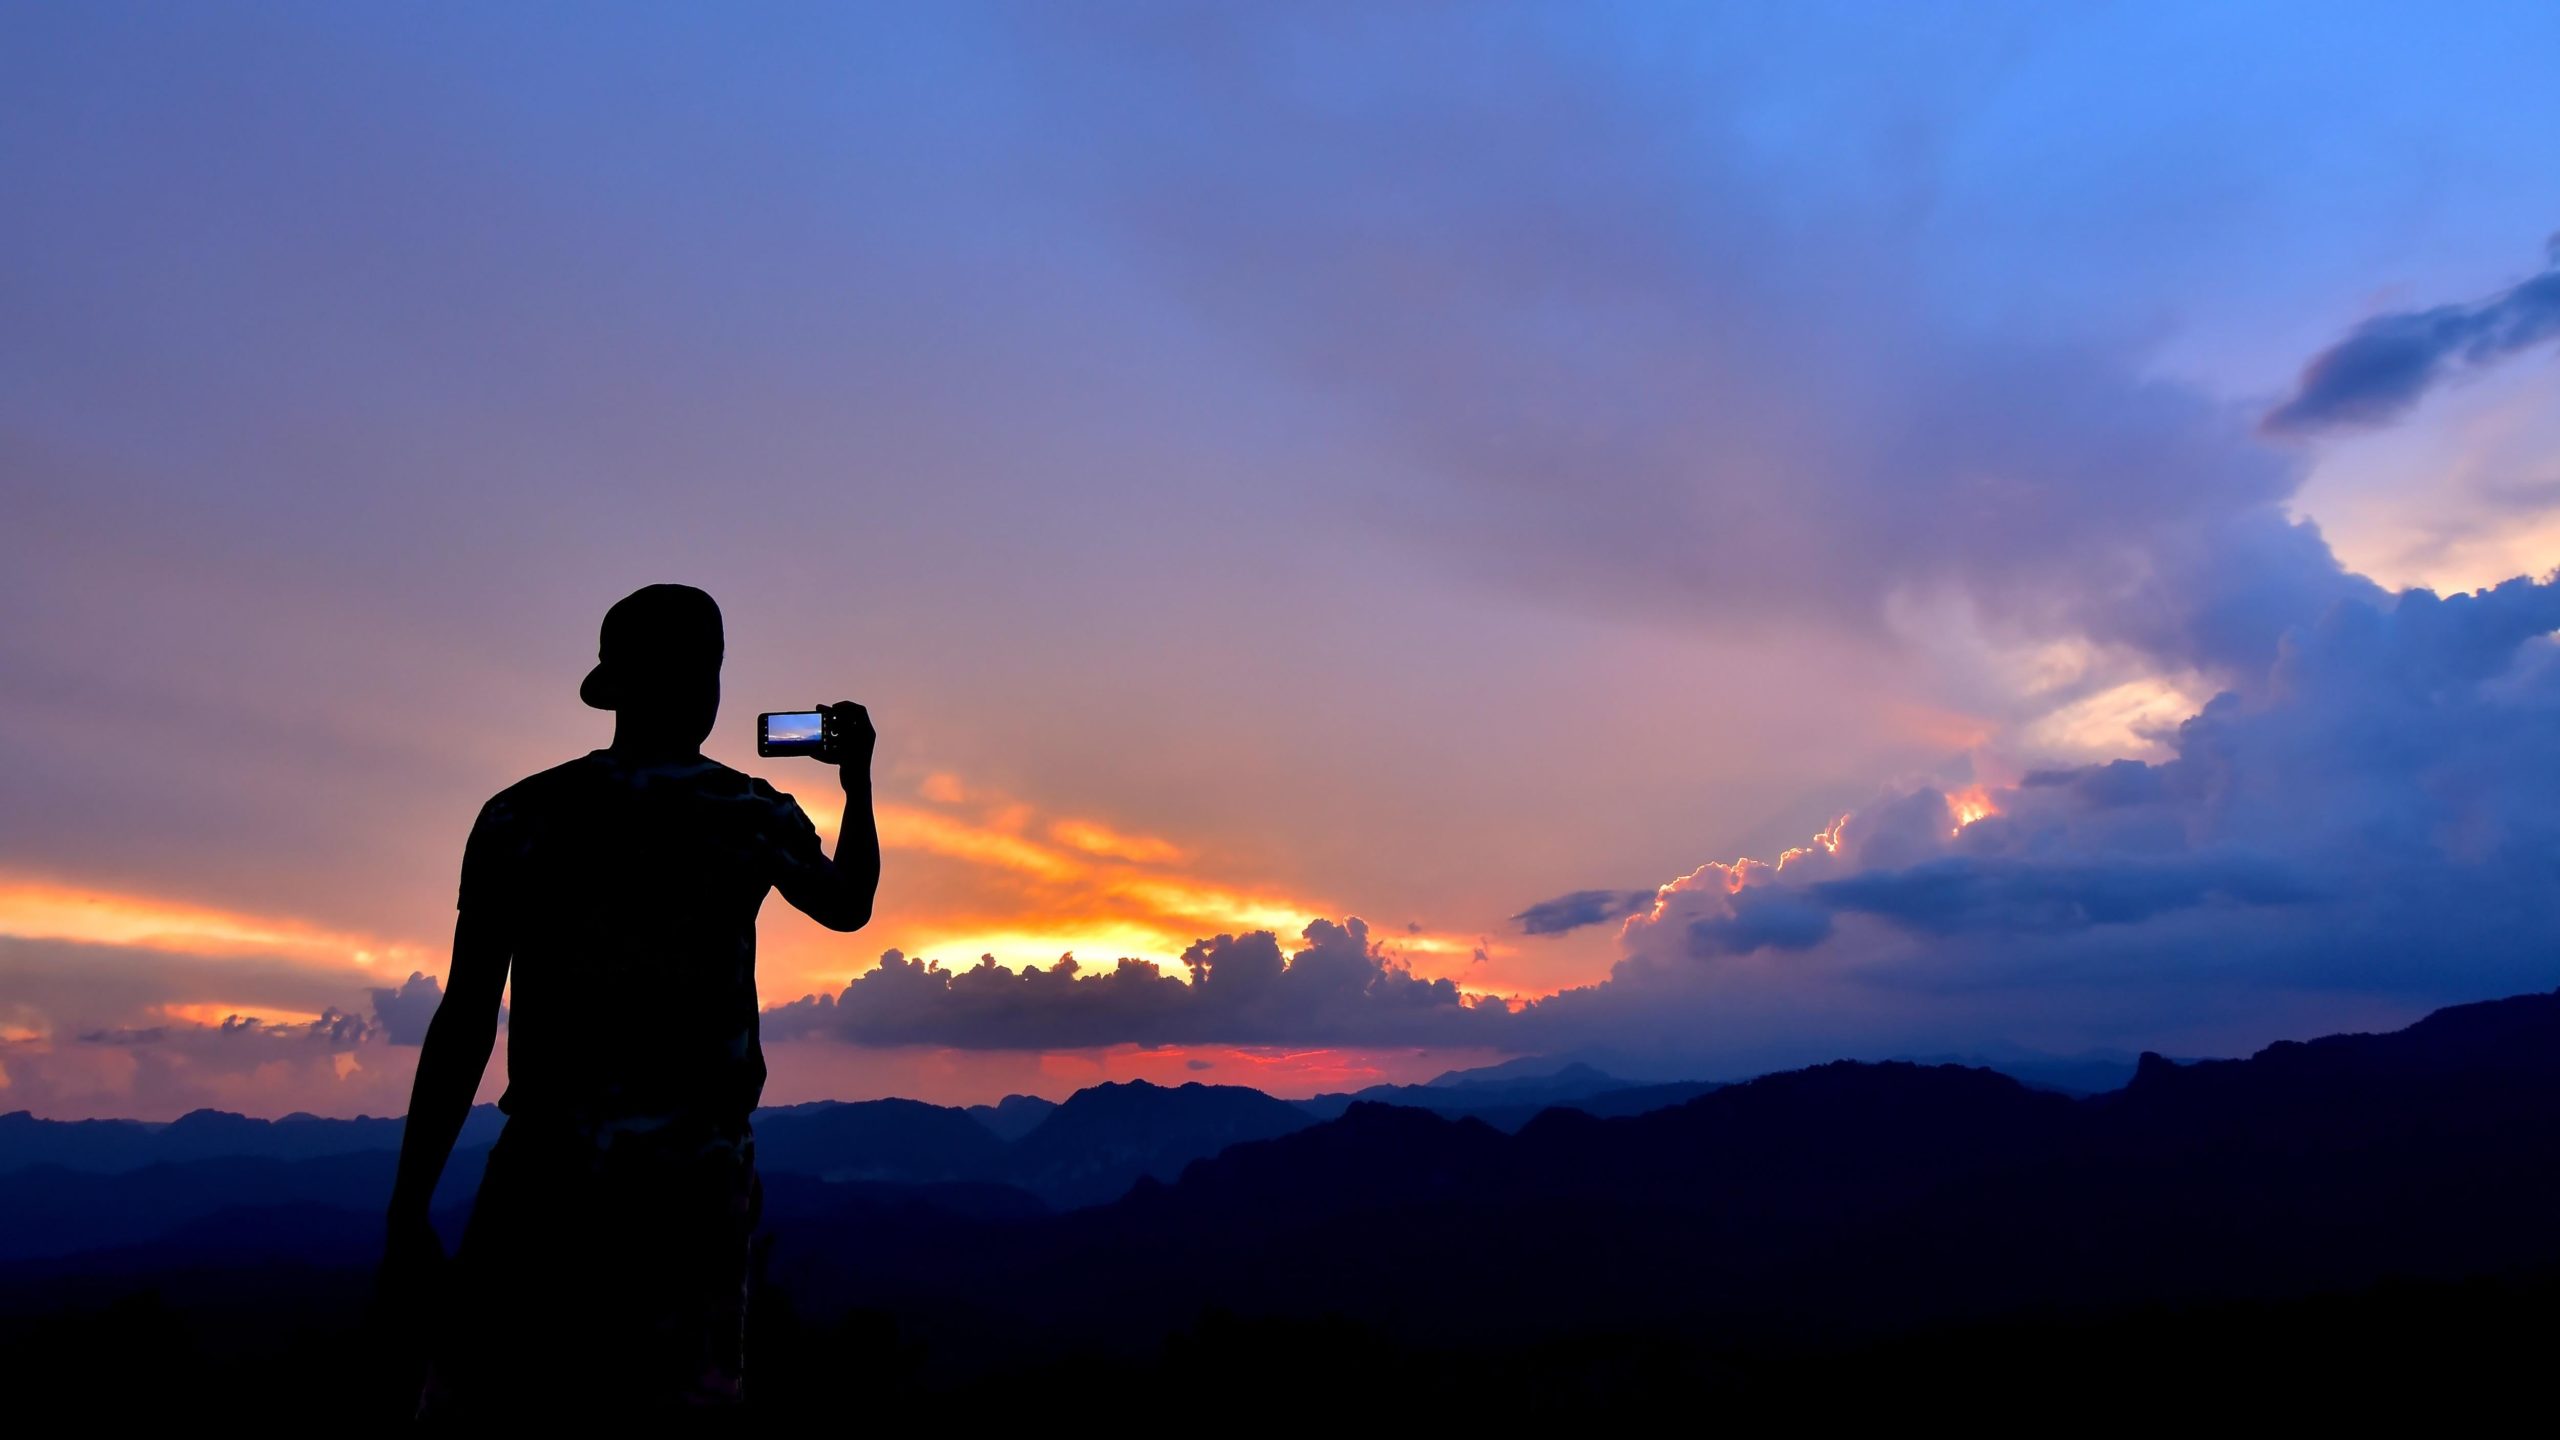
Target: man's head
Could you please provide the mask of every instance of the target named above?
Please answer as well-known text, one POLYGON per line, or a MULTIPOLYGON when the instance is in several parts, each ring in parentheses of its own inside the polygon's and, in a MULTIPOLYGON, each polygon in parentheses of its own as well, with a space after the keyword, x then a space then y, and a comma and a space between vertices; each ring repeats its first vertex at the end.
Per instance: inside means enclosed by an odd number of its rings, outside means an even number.
POLYGON ((720 608, 706 592, 690 586, 657 583, 636 591, 614 604, 603 619, 598 663, 581 684, 580 699, 592 707, 616 711, 624 729, 641 728, 697 745, 712 731, 719 702, 719 671, 725 650, 720 608))

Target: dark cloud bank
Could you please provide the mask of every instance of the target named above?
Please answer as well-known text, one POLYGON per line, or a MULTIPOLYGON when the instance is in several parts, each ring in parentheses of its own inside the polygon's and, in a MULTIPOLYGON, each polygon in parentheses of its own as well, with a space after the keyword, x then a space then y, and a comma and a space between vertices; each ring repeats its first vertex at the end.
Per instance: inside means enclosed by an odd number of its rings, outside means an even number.
POLYGON ((1107 968, 1087 968, 1070 956, 1049 967, 1010 971, 988 959, 961 971, 888 951, 878 968, 854 980, 839 994, 806 998, 768 1011, 763 1022, 768 1037, 823 1035, 869 1044, 932 1044, 971 1048, 1068 1048, 1121 1044, 1240 1044, 1499 1045, 1508 1013, 1501 1007, 1468 1005, 1452 981, 1417 978, 1370 939, 1367 924, 1355 917, 1341 924, 1320 920, 1306 928, 1300 947, 1286 954, 1272 931, 1201 939, 1184 953, 1187 978, 1126 958, 1107 968))
POLYGON ((2324 1022, 2377 1020, 2467 998, 2549 988, 2560 979, 2560 795, 2560 587, 2519 579, 2483 592, 2442 598, 2424 591, 2339 603, 2284 637, 2278 660, 2253 683, 2221 694, 2178 730, 2170 757, 2036 773, 1994 796, 2000 813, 1965 826, 1935 789, 1895 794, 1850 816, 1833 851, 1808 851, 1777 871, 1708 867, 1679 881, 1624 927, 1625 957, 1609 984, 1560 997, 1523 1018, 1575 1033, 1643 1023, 1646 1002, 1693 1014, 1704 1049, 1796 1053, 1832 1041, 1892 1045, 2034 1036, 2048 1044, 2142 1043, 2254 1022, 2272 1037, 2324 1022))
POLYGON ((1911 1047, 2008 1042, 2060 1049, 2270 1037, 2560 982, 2560 621, 2560 587, 2520 579, 2478 594, 2366 596, 2335 603, 2286 633, 2266 671, 2216 698, 2178 731, 2171 756, 2036 773, 1994 796, 2000 812, 1959 829, 1947 797, 1928 787, 1885 795, 1839 826, 1836 849, 1803 851, 1781 868, 1707 866, 1659 891, 1578 891, 1522 912, 1521 928, 1540 935, 1624 916, 1623 957, 1608 981, 1517 1008, 1467 1004, 1451 984, 1410 975, 1357 922, 1316 924, 1290 954, 1268 931, 1203 941, 1187 954, 1191 982, 1146 966, 950 969, 896 955, 842 991, 769 1011, 769 1034, 988 1048, 1153 1044, 1482 1045, 1521 1050, 1594 1048, 1720 1071, 1911 1047))
MULTIPOLYGON (((1828 557, 1925 552, 1852 572, 1871 584, 1946 575, 2024 634, 2074 635, 2224 687, 2172 737, 2167 757, 2034 772, 1993 796, 1997 813, 1964 826, 1945 795, 1924 786, 1886 793, 1783 867, 1709 865, 1660 889, 1578 889, 1512 917, 1532 937, 1621 920, 1622 957, 1607 981, 1516 1008, 1471 1004, 1398 968, 1358 925, 1318 924, 1291 958, 1268 932, 1204 942, 1189 956, 1197 985, 1144 968, 952 971, 901 957, 848 989, 775 1011, 777 1030, 881 1043, 1043 1047, 1112 1043, 1481 1044, 1525 1051, 1602 1047, 1712 1074, 1899 1049, 2011 1043, 2053 1048, 2241 1048, 2289 1034, 2403 1022, 2439 1004, 2553 986, 2560 970, 2560 588, 2522 577, 2474 594, 2392 593, 2344 569, 2315 529, 2283 514, 2294 475, 2199 399, 2137 382, 2088 356, 2011 357, 1953 345, 1932 368, 1941 425, 1876 469, 1810 473, 1843 500, 1828 557), (1929 513, 1993 520, 1986 538, 1945 529, 1929 513), (1996 498, 1975 493, 1984 474, 2016 477, 1996 498)), ((2276 430, 2391 416, 2452 367, 2486 363, 2553 334, 2560 270, 2484 302, 2373 321, 2314 362, 2276 430)), ((1713 456, 1626 453, 1647 424, 1552 437, 1552 480, 1584 440, 1597 444, 1612 486, 1715 488, 1713 456)), ((1617 527, 1619 572, 1679 586, 1681 558, 1664 565, 1617 527)), ((1536 468, 1544 444, 1533 429, 1487 465, 1536 468)), ((1550 527, 1540 540, 1550 560, 1576 548, 1572 529, 1550 527)), ((1658 509, 1629 491, 1615 514, 1658 509)), ((1517 496, 1551 492, 1524 470, 1517 496)), ((1487 366, 1499 346, 1454 361, 1487 366)), ((1747 305, 1719 334, 1752 324, 1747 305)))

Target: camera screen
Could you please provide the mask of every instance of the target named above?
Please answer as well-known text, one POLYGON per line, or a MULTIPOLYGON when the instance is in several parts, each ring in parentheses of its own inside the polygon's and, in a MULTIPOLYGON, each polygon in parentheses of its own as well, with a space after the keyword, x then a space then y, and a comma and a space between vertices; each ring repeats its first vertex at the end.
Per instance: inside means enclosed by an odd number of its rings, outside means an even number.
POLYGON ((816 744, 822 739, 823 717, 817 712, 772 713, 767 719, 764 739, 769 745, 816 744))

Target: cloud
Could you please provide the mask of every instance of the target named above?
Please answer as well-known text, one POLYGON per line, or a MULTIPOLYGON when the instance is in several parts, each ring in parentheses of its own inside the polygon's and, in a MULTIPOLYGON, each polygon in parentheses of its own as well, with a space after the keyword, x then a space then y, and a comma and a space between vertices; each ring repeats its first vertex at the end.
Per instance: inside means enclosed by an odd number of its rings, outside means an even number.
POLYGON ((2269 434, 2298 436, 2387 423, 2412 410, 2432 388, 2560 336, 2560 239, 2553 240, 2550 265, 2538 275, 2480 301, 2384 315, 2365 321, 2306 365, 2294 395, 2265 416, 2262 427, 2269 434))
POLYGON ((1765 948, 1802 950, 1820 942, 1832 932, 1830 910, 1792 894, 1774 893, 1764 888, 1735 895, 1728 914, 1703 917, 1690 922, 1687 933, 1693 954, 1706 955, 1746 953, 1765 948))
POLYGON ((1890 792, 1776 863, 1713 863, 1673 882, 1626 922, 1612 979, 1528 1006, 1518 1034, 1539 1048, 1634 1043, 1720 1072, 1934 1044, 2033 1040, 2052 1046, 2248 1043, 2560 983, 2560 648, 2560 583, 2523 580, 2448 598, 2422 590, 2346 603, 2291 633, 2266 672, 2215 698, 2178 730, 2167 758, 2038 771, 1981 796, 1993 813, 1971 820, 1935 787, 1890 792))
POLYGON ((1650 890, 1584 889, 1535 904, 1511 917, 1526 935, 1555 935, 1622 918, 1648 905, 1654 896, 1650 890))
MULTIPOLYGON (((1171 842, 1075 816, 1045 816, 1039 807, 945 772, 929 776, 922 791, 939 806, 978 811, 956 815, 888 799, 874 802, 884 848, 953 860, 980 870, 1001 883, 1005 910, 930 927, 920 948, 1019 954, 1027 944, 1048 949, 1054 936, 1080 937, 1094 946, 1171 958, 1193 938, 1213 928, 1261 928, 1288 934, 1339 908, 1279 889, 1184 866, 1189 854, 1171 842)), ((1433 931, 1416 923, 1406 927, 1405 952, 1447 955, 1467 954, 1474 947, 1467 936, 1433 931)), ((821 795, 800 800, 823 833, 834 833, 841 819, 837 805, 821 795)))
POLYGON ((364 1016, 331 1008, 310 1021, 274 1021, 240 1014, 209 1024, 176 1021, 0 1042, 0 1110, 25 1109, 58 1118, 109 1115, 165 1121, 203 1107, 263 1115, 304 1112, 340 1115, 402 1113, 417 1053, 414 1047, 396 1047, 364 1016))
POLYGON ((2255 444, 2246 412, 2157 375, 2132 348, 2049 333, 2029 338, 1938 303, 1914 260, 1935 242, 1936 153, 1911 144, 1969 104, 1958 63, 1922 81, 1903 63, 1844 124, 1868 138, 1813 175, 1761 152, 1764 111, 1794 102, 1773 75, 1711 57, 1751 49, 1712 36, 1743 17, 1701 18, 1687 65, 1634 65, 1608 45, 1559 46, 1535 24, 1452 15, 1327 34, 1327 67, 1304 66, 1299 20, 1273 12, 1229 12, 1179 27, 1134 24, 1058 56, 1083 144, 1072 161, 1195 307, 1374 428, 1395 462, 1358 471, 1343 504, 1395 521, 1464 571, 1576 607, 1687 623, 1879 632, 1896 596, 1962 592, 2019 637, 2081 637, 2213 666, 2218 678, 2264 667, 2284 629, 2365 588, 2285 506, 2303 478, 2298 458, 2255 444), (1159 120, 1176 107, 1188 122, 1172 144, 1159 120), (1423 54, 1464 54, 1465 64, 1413 64, 1423 54))
POLYGON ((189 1023, 103 1029, 77 1035, 77 1043, 84 1045, 135 1046, 185 1046, 196 1042, 297 1045, 344 1051, 382 1038, 379 1030, 364 1018, 332 1007, 310 1021, 271 1021, 256 1015, 231 1014, 214 1024, 189 1023))
POLYGON ((1371 940, 1366 923, 1355 917, 1340 923, 1319 919, 1305 926, 1300 947, 1286 953, 1270 930, 1225 934, 1195 942, 1183 955, 1188 979, 1141 960, 1122 959, 1109 968, 1088 968, 1068 955, 1051 966, 1009 970, 988 957, 957 971, 893 951, 837 994, 807 997, 766 1011, 764 1033, 779 1038, 826 1036, 871 1045, 926 1044, 971 1049, 1060 1049, 1126 1044, 1499 1045, 1512 1016, 1500 1003, 1469 1003, 1452 981, 1420 978, 1371 940))
POLYGON ((217 1023, 227 1014, 312 1017, 333 1008, 354 1009, 363 995, 363 970, 321 969, 293 957, 252 953, 190 953, 164 948, 21 937, 0 932, 0 1029, 58 1035, 155 1025, 177 1014, 202 1023, 217 1023))
POLYGON ((428 1025, 441 1001, 440 983, 433 977, 415 971, 398 987, 372 989, 369 993, 373 1015, 381 1032, 392 1044, 415 1045, 422 1042, 428 1025))
POLYGON ((1776 859, 1710 863, 1655 889, 1577 891, 1519 912, 1523 929, 1546 934, 1621 911, 1620 958, 1608 979, 1515 1008, 1467 1005, 1452 984, 1412 976, 1372 943, 1364 925, 1315 922, 1292 955, 1267 930, 1201 941, 1186 952, 1192 983, 1135 961, 1090 972, 1070 961, 1017 973, 986 961, 960 972, 897 955, 841 992, 772 1011, 769 1030, 883 1044, 1048 1048, 1128 1043, 1445 1044, 1651 1056, 1662 1070, 1722 1076, 1840 1056, 1985 1043, 2218 1049, 2337 1027, 2398 1022, 2437 1004, 2560 984, 2560 699, 2560 583, 2519 579, 2472 595, 2357 590, 2282 632, 2263 667, 2244 673, 2167 737, 2165 757, 2046 769, 1954 796, 1934 785, 1892 789, 1776 859))
POLYGON ((1997 929, 2067 930, 2091 925, 2137 923, 2163 912, 2220 898, 2248 904, 2284 903, 2307 898, 2308 892, 2278 867, 2241 857, 2154 862, 2088 863, 2024 863, 2004 858, 1954 856, 1897 871, 1877 871, 1814 886, 1809 897, 1815 909, 1873 914, 1908 928, 1946 935, 1997 929))
POLYGON ((408 1027, 434 1008, 436 980, 416 973, 399 986, 375 990, 368 1008, 360 971, 320 969, 298 954, 258 954, 226 945, 212 953, 188 953, 155 936, 148 947, 0 935, 0 1110, 27 1108, 49 1116, 116 1115, 161 1121, 206 1106, 269 1115, 299 1110, 336 1114, 401 1112, 416 1054, 408 1027))
MULTIPOLYGON (((759 686, 840 648, 838 615, 936 596, 934 624, 875 627, 876 660, 945 755, 1023 750, 1020 695, 1043 694, 1030 765, 1132 752, 1169 787, 1356 793, 1361 763, 1393 771, 1401 733, 1459 758, 1516 754, 1508 725, 1469 749, 1407 696, 1561 689, 1490 607, 1372 699, 1326 599, 1396 602, 1360 537, 1558 605, 1794 648, 1807 630, 1874 636, 1901 598, 1959 591, 2003 638, 2084 640, 2228 690, 2159 764, 2031 778, 1959 836, 1943 794, 1905 790, 1781 864, 1703 867, 1629 927, 1617 977, 1508 1020, 1351 966, 1354 999, 1253 961, 1331 903, 1105 861, 1128 841, 888 806, 890 844, 977 867, 973 935, 1069 917, 1085 934, 1240 935, 1200 986, 1135 967, 947 971, 905 960, 776 1024, 971 1044, 1202 1033, 1616 1037, 1729 1063, 1933 1027, 2154 1025, 2215 986, 2411 1000, 2493 980, 2544 927, 2532 889, 2543 757, 2488 712, 2540 704, 2527 641, 2487 681, 2418 674, 2303 698, 2386 638, 2321 634, 2324 623, 2419 624, 2288 515, 2302 461, 2255 442, 2245 415, 2101 335, 2004 328, 2000 311, 2038 311, 2037 256, 1983 241, 1949 175, 1993 151, 1979 38, 1915 20, 1745 35, 1771 8, 1570 34, 1478 6, 1342 18, 1271 6, 1158 13, 859 47, 884 76, 929 55, 936 86, 842 85, 839 72, 642 34, 569 105, 528 105, 474 68, 485 50, 395 24, 358 88, 332 35, 250 24, 26 48, 40 224, 6 232, 32 335, 75 336, 91 363, 28 368, 8 459, 36 519, 7 530, 10 608, 59 618, 25 638, 3 727, 13 754, 0 851, 68 867, 397 915, 453 857, 481 773, 573 739, 560 661, 628 570, 726 564, 732 602, 774 618, 759 686), (211 762, 137 790, 123 774, 173 700, 211 762), (852 525, 884 539, 837 605, 810 606, 794 577, 852 525), (758 75, 709 131, 653 58, 679 42, 705 76, 758 75), (744 456, 743 503, 704 520, 703 458, 744 456), (671 214, 670 196, 762 259, 730 266, 671 214), (1929 256, 2018 268, 2018 289, 1965 289, 1929 256), (1058 586, 1021 545, 1113 583, 1058 586), (677 196, 652 166, 674 152, 707 190, 677 196), (1025 903, 987 917, 999 881, 1025 903)), ((316 1017, 362 993, 168 956, 159 1000, 62 999, 54 1035, 175 1027, 154 1006, 261 1004, 316 1017)), ((1327 803, 1209 817, 1265 829, 1336 877, 1484 820, 1451 810, 1334 861, 1327 803)), ((1874 705, 1896 678, 1800 695, 1777 665, 1631 691, 1625 709, 1718 683, 1842 712, 1874 705)), ((2434 375, 2525 332, 2506 320, 2470 329, 2434 375)), ((1700 784, 1703 754, 1665 752, 1663 789, 1700 784)), ((241 1038, 89 1047, 171 1056, 241 1038)), ((1586 759, 1557 750, 1553 793, 1573 795, 1586 759)), ((592 59, 566 30, 525 53, 592 59)), ((370 943, 331 932, 302 937, 316 956, 370 943)), ((413 1030, 407 1003, 375 1007, 389 1037, 413 1030)))
POLYGON ((405 956, 411 949, 378 937, 331 929, 295 916, 234 911, 130 892, 71 886, 0 870, 0 935, 21 940, 59 940, 193 955, 287 959, 342 972, 376 958, 405 956))

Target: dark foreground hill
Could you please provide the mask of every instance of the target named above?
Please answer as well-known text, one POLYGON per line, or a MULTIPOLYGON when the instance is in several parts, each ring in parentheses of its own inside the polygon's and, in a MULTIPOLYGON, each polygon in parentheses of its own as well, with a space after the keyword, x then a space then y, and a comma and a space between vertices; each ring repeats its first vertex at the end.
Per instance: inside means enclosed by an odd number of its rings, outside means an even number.
POLYGON ((1344 1323, 1394 1349, 1552 1347, 1613 1333, 1719 1354, 1742 1348, 1870 1346, 1935 1326, 2003 1324, 2003 1317, 2276 1303, 2406 1281, 2537 1274, 2560 1256, 2560 997, 2534 996, 2445 1011, 2404 1032, 2277 1046, 2249 1060, 2178 1066, 2151 1057, 2124 1091, 2077 1100, 1962 1067, 1834 1064, 1721 1089, 1678 1106, 1618 1120, 1551 1110, 1511 1136, 1478 1122, 1364 1103, 1330 1123, 1231 1150, 1108 1207, 948 1236, 894 1236, 819 1225, 793 1242, 789 1287, 806 1301, 895 1316, 946 1355, 989 1344, 1121 1346, 1137 1354, 1214 1312, 1297 1326, 1344 1323))
MULTIPOLYGON (((1763 1078, 1631 1117, 1549 1110, 1510 1135, 1480 1121, 1364 1102, 1332 1121, 1238 1144, 1106 1206, 1043 1214, 1006 1188, 957 1179, 933 1190, 796 1180, 776 1185, 771 1259, 757 1317, 759 1402, 773 1414, 925 1422, 1083 1418, 1194 1420, 1204 1413, 1418 1419, 1619 1416, 1947 1419, 2009 1426, 2160 1414, 2297 1423, 2317 1414, 2444 1424, 2538 1394, 2560 1287, 2560 997, 2542 995, 2446 1010, 2403 1032, 2276 1046, 2248 1060, 2177 1065, 2149 1056, 2123 1091, 2077 1100, 1967 1067, 1838 1064, 1763 1078)), ((103 1395, 127 1363, 164 1375, 298 1375, 356 1407, 373 1357, 357 1326, 368 1235, 313 1216, 250 1208, 138 1246, 0 1269, 0 1353, 37 1392, 103 1395)))

